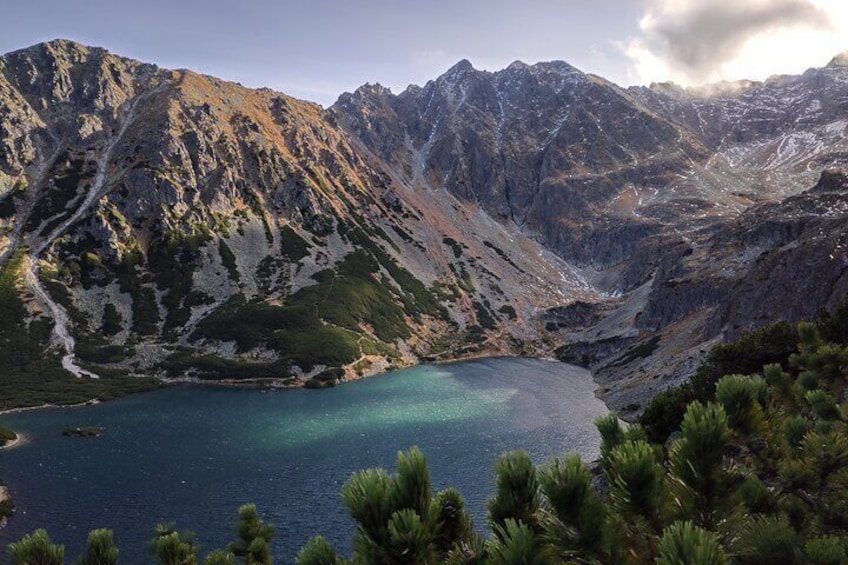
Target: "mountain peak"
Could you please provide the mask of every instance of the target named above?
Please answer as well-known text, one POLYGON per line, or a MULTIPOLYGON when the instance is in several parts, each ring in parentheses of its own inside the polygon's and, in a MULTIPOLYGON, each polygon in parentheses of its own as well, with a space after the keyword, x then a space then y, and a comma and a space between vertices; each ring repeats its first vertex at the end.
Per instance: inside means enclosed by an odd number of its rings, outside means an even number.
POLYGON ((848 67, 848 51, 840 53, 833 57, 826 67, 829 68, 844 67, 848 67))
POLYGON ((384 86, 378 82, 374 83, 366 83, 358 88, 356 90, 356 94, 370 96, 390 96, 392 93, 390 88, 384 86))
POLYGON ((450 68, 445 74, 449 74, 464 73, 476 70, 471 62, 467 59, 462 59, 450 68))
POLYGON ((73 40, 62 38, 57 38, 51 40, 35 44, 30 46, 10 53, 33 52, 40 52, 55 53, 59 52, 66 53, 85 53, 95 49, 103 49, 86 45, 73 40))
POLYGON ((555 60, 551 61, 545 61, 537 63, 535 67, 545 71, 558 73, 561 74, 573 74, 577 73, 582 74, 582 72, 575 67, 564 61, 560 60, 555 60))
POLYGON ((41 45, 57 49, 80 50, 93 48, 92 47, 74 40, 63 38, 56 38, 36 45, 36 46, 41 45))

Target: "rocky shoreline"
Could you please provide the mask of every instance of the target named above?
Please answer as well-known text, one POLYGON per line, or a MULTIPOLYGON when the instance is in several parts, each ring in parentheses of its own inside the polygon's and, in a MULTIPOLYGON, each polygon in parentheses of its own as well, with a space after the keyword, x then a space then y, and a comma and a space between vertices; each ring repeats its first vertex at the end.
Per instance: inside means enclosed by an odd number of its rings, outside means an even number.
POLYGON ((4 528, 7 524, 8 518, 13 510, 14 507, 9 494, 8 488, 4 485, 0 485, 0 529, 4 528), (10 510, 8 515, 3 511, 5 506, 10 506, 10 510))
MULTIPOLYGON (((182 384, 229 388, 249 388, 282 390, 306 388, 325 388, 386 374, 392 371, 409 368, 424 364, 443 365, 483 359, 525 357, 564 362, 547 352, 540 350, 529 352, 525 354, 507 352, 500 348, 491 348, 445 359, 425 359, 409 360, 405 363, 390 365, 379 370, 362 374, 347 371, 330 385, 312 387, 308 384, 321 374, 320 372, 308 379, 294 377, 282 378, 267 378, 261 377, 246 379, 229 379, 211 380, 188 376, 172 378, 159 378, 165 386, 182 384)), ((92 399, 84 402, 71 404, 45 404, 0 410, 0 416, 33 410, 75 408, 95 405, 105 402, 98 399, 92 399)), ((596 396, 603 399, 596 390, 596 396)), ((17 441, 7 447, 17 445, 17 441)), ((593 381, 597 384, 593 373, 593 381)))
POLYGON ((17 437, 10 442, 2 446, 0 446, 0 450, 9 450, 13 448, 21 446, 27 443, 28 441, 27 437, 22 434, 16 432, 17 437))
POLYGON ((34 410, 71 408, 96 405, 102 402, 100 399, 91 399, 84 402, 71 404, 53 404, 49 403, 40 405, 19 407, 2 410, 0 410, 0 416, 10 414, 34 410))

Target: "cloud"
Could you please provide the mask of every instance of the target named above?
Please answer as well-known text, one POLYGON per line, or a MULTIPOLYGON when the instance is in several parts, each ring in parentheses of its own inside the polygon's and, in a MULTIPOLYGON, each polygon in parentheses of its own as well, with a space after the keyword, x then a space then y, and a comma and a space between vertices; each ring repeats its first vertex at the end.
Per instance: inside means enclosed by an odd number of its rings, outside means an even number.
POLYGON ((834 32, 834 24, 827 6, 817 0, 650 0, 639 24, 642 35, 625 43, 622 48, 634 64, 637 75, 644 80, 673 79, 684 84, 701 83, 727 78, 727 70, 758 43, 768 42, 778 36, 800 32, 826 34, 834 32))

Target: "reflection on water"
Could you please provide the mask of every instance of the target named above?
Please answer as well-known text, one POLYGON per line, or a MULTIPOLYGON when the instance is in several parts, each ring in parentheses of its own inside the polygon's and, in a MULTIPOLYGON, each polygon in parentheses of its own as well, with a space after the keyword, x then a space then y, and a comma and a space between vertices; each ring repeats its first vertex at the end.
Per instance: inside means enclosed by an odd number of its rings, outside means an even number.
POLYGON ((312 535, 323 534, 346 551, 352 534, 352 523, 341 504, 338 491, 353 471, 378 465, 393 470, 397 451, 418 444, 428 457, 435 488, 459 487, 480 525, 485 519, 485 502, 493 487, 493 459, 503 450, 526 448, 538 463, 572 450, 594 459, 599 439, 591 421, 607 410, 593 395, 593 384, 587 371, 559 363, 526 359, 491 359, 447 365, 417 367, 327 390, 260 391, 207 388, 174 388, 87 408, 28 412, 0 417, 0 424, 23 432, 32 439, 29 444, 0 454, 0 473, 13 492, 19 511, 0 536, 3 545, 38 527, 46 527, 54 539, 66 545, 71 560, 78 554, 90 529, 107 526, 115 530, 124 564, 149 562, 145 543, 157 522, 176 522, 180 528, 196 530, 205 552, 222 546, 234 538, 233 525, 237 506, 254 500, 265 518, 276 525, 275 550, 278 563, 291 563, 298 548, 312 535), (62 438, 61 430, 78 426, 103 426, 107 431, 103 438, 62 438))

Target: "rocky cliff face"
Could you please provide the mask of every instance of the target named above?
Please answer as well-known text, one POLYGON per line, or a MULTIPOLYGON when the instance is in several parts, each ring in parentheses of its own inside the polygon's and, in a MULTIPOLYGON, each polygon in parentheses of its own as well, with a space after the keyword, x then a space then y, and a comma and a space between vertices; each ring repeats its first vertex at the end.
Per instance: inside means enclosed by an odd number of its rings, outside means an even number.
POLYGON ((357 149, 321 107, 266 90, 253 90, 188 71, 164 70, 66 41, 54 41, 0 57, 0 235, 0 263, 19 276, 32 316, 46 316, 55 322, 53 341, 65 351, 64 367, 80 376, 117 368, 210 378, 274 377, 288 381, 321 373, 319 384, 362 374, 425 357, 456 357, 479 351, 518 351, 537 336, 529 315, 540 307, 581 292, 579 276, 559 276, 568 266, 516 231, 495 224, 480 208, 453 198, 425 199, 364 150, 357 149))
POLYGON ((815 190, 804 192, 824 170, 847 165, 848 68, 839 56, 830 65, 795 76, 686 89, 667 84, 624 89, 560 63, 520 64, 495 73, 477 71, 464 61, 422 88, 412 87, 396 96, 381 87, 367 86, 341 97, 333 110, 342 126, 406 176, 478 204, 504 223, 514 226, 577 266, 598 294, 595 299, 549 310, 544 325, 568 344, 559 351, 564 359, 594 366, 606 400, 615 408, 637 412, 653 393, 688 376, 710 344, 776 320, 805 318, 845 296, 842 208, 841 175, 826 173, 815 190))
POLYGON ((780 202, 757 205, 692 237, 664 240, 667 251, 649 279, 634 290, 604 304, 609 314, 587 327, 570 323, 575 306, 548 313, 549 329, 563 333, 569 343, 559 351, 563 358, 594 366, 596 376, 609 403, 624 412, 637 413, 657 391, 686 380, 712 342, 736 340, 740 334, 782 319, 791 321, 813 318, 823 309, 833 308, 848 296, 848 214, 848 178, 843 172, 825 171, 815 187, 780 202))
POLYGON ((626 91, 598 77, 585 74, 561 61, 530 66, 517 62, 496 74, 476 70, 465 60, 422 88, 412 87, 395 97, 382 87, 364 86, 354 93, 343 95, 332 109, 341 124, 412 181, 447 190, 464 201, 475 202, 501 222, 513 224, 571 262, 603 269, 632 254, 638 241, 660 229, 661 223, 656 217, 633 215, 641 190, 661 191, 694 160, 704 160, 708 151, 697 138, 653 111, 626 91))
POLYGON ((379 85, 365 85, 327 110, 268 90, 253 90, 188 71, 165 70, 66 41, 54 41, 0 57, 0 270, 29 308, 22 323, 37 329, 46 319, 66 370, 88 377, 116 370, 218 379, 264 377, 316 386, 418 360, 497 352, 549 351, 556 344, 561 358, 592 366, 610 405, 634 415, 655 392, 688 376, 710 344, 772 321, 810 316, 845 295, 845 177, 828 169, 847 166, 848 69, 842 57, 800 76, 688 89, 667 85, 625 89, 560 62, 527 65, 517 62, 496 73, 479 71, 463 60, 438 79, 395 95, 379 85))

